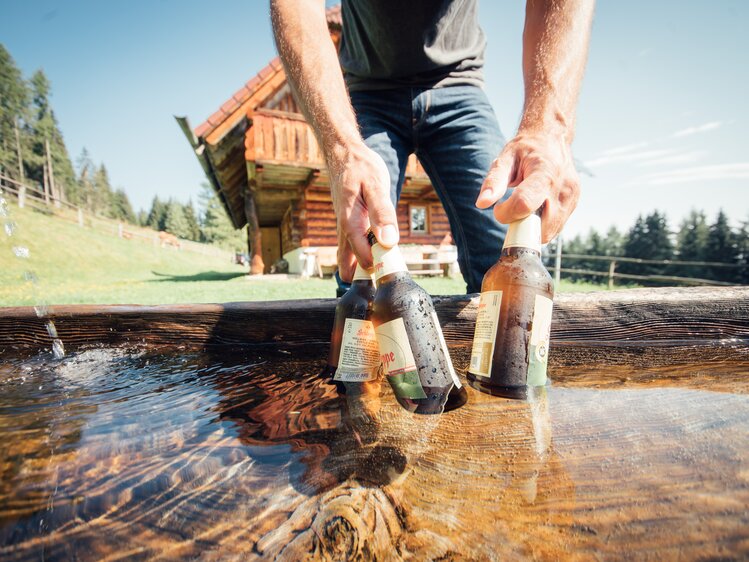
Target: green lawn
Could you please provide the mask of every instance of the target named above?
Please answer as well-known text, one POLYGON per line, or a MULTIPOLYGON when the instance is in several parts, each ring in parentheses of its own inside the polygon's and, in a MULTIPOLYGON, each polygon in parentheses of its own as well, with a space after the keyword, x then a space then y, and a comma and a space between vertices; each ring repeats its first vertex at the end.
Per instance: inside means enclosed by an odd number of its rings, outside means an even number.
MULTIPOLYGON (((325 297, 334 297, 336 284, 330 279, 282 279, 270 277, 251 278, 246 275, 246 268, 230 263, 226 260, 130 240, 122 239, 28 209, 19 209, 11 199, 9 206, 9 220, 12 226, 0 232, 0 306, 85 303, 112 304, 209 303, 325 297), (17 257, 13 248, 28 248, 28 257, 17 257)), ((462 279, 428 278, 418 280, 431 294, 462 294, 466 290, 462 279)), ((604 289, 603 285, 562 283, 560 291, 587 291, 604 289)))

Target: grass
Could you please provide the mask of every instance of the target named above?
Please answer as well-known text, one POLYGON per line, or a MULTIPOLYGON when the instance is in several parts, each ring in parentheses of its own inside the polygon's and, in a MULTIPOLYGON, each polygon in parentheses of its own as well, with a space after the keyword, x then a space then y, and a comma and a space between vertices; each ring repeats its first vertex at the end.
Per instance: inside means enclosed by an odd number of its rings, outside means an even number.
MULTIPOLYGON (((246 268, 230 263, 223 259, 119 238, 87 228, 29 209, 19 209, 12 199, 9 203, 9 218, 2 220, 11 226, 0 233, 0 306, 55 304, 147 304, 206 303, 334 297, 336 283, 331 279, 308 279, 249 278, 246 274, 246 268), (28 257, 16 257, 13 248, 28 248, 28 257)), ((431 294, 464 294, 465 286, 461 278, 428 278, 418 280, 431 294)), ((603 290, 603 285, 562 282, 560 292, 603 290)))

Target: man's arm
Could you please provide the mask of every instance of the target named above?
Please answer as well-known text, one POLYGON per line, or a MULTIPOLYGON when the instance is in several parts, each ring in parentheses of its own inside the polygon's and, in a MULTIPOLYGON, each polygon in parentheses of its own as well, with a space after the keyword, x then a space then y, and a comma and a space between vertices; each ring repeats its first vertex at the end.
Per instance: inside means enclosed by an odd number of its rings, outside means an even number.
POLYGON ((348 96, 336 52, 327 27, 324 1, 271 0, 271 15, 276 42, 289 81, 305 116, 313 128, 323 151, 329 171, 333 204, 337 219, 339 243, 338 259, 341 276, 346 282, 353 278, 354 254, 361 265, 369 268, 372 264, 371 252, 366 237, 366 231, 370 224, 379 242, 388 247, 398 243, 397 217, 390 199, 390 183, 387 169, 382 159, 364 144, 348 96))
POLYGON ((525 86, 525 100, 522 119, 515 138, 508 142, 494 163, 484 183, 476 204, 481 208, 487 208, 500 199, 509 187, 517 188, 507 200, 495 206, 494 213, 499 222, 508 223, 523 218, 545 204, 542 219, 542 237, 545 244, 560 232, 576 205, 579 197, 579 180, 574 165, 570 146, 574 137, 575 109, 586 60, 595 0, 527 0, 526 19, 523 37, 523 66, 525 86))

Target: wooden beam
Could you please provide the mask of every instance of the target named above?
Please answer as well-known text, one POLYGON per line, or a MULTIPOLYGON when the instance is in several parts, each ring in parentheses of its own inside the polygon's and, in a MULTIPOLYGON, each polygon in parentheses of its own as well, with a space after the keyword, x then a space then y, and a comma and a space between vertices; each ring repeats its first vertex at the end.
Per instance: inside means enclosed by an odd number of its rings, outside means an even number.
MULTIPOLYGON (((555 296, 552 326, 552 355, 570 347, 587 348, 587 357, 594 359, 596 354, 616 354, 618 349, 648 349, 649 357, 670 346, 706 345, 723 346, 730 342, 745 348, 749 343, 749 287, 699 287, 686 288, 633 289, 590 293, 566 293, 555 296)), ((104 345, 139 345, 143 343, 199 348, 210 345, 327 344, 337 301, 331 298, 291 301, 235 303, 220 305, 115 306, 89 305, 54 306, 49 315, 55 322, 58 334, 68 350, 97 343, 104 345)), ((37 317, 34 307, 4 308, 0 320, 0 356, 17 351, 39 352, 49 348, 51 343, 45 327, 46 319, 37 317)), ((450 349, 460 350, 465 360, 472 344, 478 297, 464 296, 435 297, 436 308, 450 349)))
POLYGON ((259 223, 256 199, 257 183, 257 167, 252 163, 247 162, 248 178, 248 184, 244 196, 244 207, 248 228, 248 248, 250 259, 250 274, 257 275, 263 274, 265 266, 262 256, 262 235, 259 223))

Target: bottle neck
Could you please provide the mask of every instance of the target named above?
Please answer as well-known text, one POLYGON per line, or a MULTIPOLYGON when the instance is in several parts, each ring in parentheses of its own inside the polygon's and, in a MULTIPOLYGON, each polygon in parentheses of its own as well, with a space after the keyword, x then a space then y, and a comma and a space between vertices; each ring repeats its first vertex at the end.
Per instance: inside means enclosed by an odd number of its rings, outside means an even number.
POLYGON ((521 246, 512 246, 508 248, 504 247, 501 252, 500 257, 517 257, 524 254, 531 254, 540 258, 541 256, 541 252, 533 248, 521 246))
POLYGON ((372 252, 374 264, 374 273, 375 281, 378 282, 383 277, 390 274, 400 272, 408 272, 408 269, 399 247, 395 246, 389 249, 384 248, 378 243, 372 244, 372 252))
POLYGON ((372 281, 372 274, 367 270, 363 268, 357 263, 355 271, 352 282, 361 281, 372 281))
POLYGON ((515 248, 522 248, 532 250, 540 255, 541 249, 541 219, 538 214, 534 213, 527 217, 509 224, 502 249, 502 254, 505 255, 505 252, 515 248))

